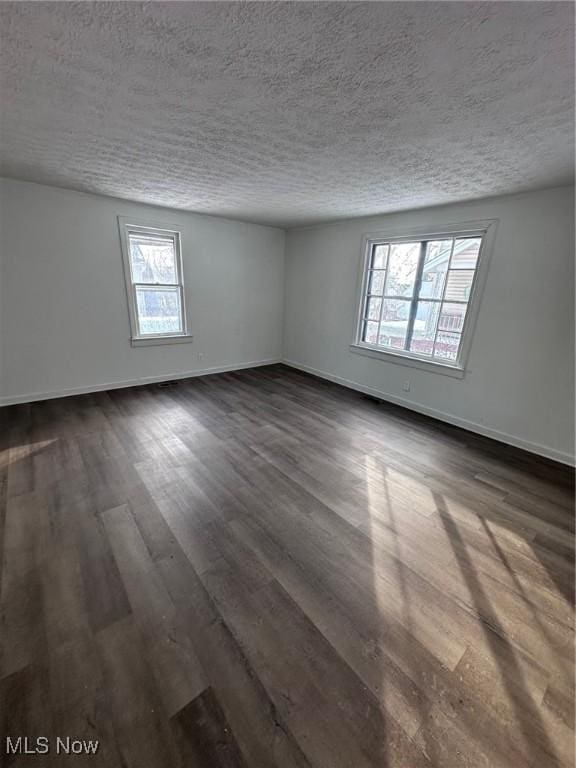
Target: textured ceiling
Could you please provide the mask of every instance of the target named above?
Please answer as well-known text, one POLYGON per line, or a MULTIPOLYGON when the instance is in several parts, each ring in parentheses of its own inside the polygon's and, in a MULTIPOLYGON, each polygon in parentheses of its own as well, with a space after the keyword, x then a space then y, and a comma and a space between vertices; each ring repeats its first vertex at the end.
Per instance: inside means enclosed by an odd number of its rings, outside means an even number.
POLYGON ((0 7, 2 121, 0 171, 3 175, 145 202, 268 223, 290 225, 404 209, 571 182, 573 176, 574 8, 571 2, 233 3, 106 3, 1 2, 0 7))

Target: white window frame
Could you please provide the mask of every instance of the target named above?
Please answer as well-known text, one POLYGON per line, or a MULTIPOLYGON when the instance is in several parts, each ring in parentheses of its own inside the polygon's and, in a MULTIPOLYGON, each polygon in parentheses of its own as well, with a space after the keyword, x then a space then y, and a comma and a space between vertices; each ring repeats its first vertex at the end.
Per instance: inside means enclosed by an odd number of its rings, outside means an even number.
POLYGON ((118 220, 125 281, 132 346, 142 346, 188 342, 192 341, 193 337, 187 330, 187 318, 181 248, 181 233, 177 230, 163 225, 140 221, 129 218, 118 216, 118 220), (155 235, 163 237, 170 236, 174 241, 177 282, 173 284, 138 283, 133 280, 132 267, 130 255, 129 234, 140 234, 155 235), (148 287, 160 286, 165 287, 178 288, 180 295, 180 305, 182 320, 182 331, 165 333, 141 334, 139 330, 136 290, 141 285, 148 287))
POLYGON ((363 235, 355 310, 353 339, 349 348, 351 352, 393 363, 459 378, 463 378, 466 372, 471 345, 494 243, 498 221, 497 219, 450 224, 439 227, 422 227, 372 233, 363 235), (457 359, 453 361, 440 361, 417 353, 404 350, 387 349, 362 341, 362 333, 369 266, 373 247, 378 244, 432 240, 474 236, 482 239, 463 328, 461 332, 461 341, 457 359))

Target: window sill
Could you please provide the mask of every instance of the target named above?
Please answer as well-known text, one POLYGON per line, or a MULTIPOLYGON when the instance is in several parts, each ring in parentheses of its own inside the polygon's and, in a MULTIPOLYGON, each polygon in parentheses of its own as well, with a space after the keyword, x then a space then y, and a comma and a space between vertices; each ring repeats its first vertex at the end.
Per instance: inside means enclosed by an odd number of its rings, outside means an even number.
POLYGON ((131 346, 134 347, 147 346, 162 345, 182 343, 189 343, 193 341, 194 337, 192 334, 181 334, 177 335, 173 335, 141 337, 135 337, 131 338, 131 346))
POLYGON ((431 361, 408 356, 397 353, 390 352, 359 344, 351 344, 349 348, 350 352, 382 360, 383 361, 423 370, 459 379, 464 379, 466 369, 441 363, 436 361, 431 361))

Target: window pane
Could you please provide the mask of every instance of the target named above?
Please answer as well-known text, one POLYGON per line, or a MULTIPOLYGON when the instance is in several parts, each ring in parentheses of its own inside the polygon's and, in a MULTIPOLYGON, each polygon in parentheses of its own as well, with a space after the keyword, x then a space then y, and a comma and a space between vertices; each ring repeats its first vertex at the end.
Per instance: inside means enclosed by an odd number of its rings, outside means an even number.
POLYGON ((468 238, 456 240, 451 265, 451 269, 475 269, 480 248, 481 238, 477 238, 468 238))
POLYGON ((140 334, 183 333, 180 302, 180 290, 176 288, 153 288, 137 287, 136 292, 136 298, 140 334))
POLYGON ((432 355, 438 320, 440 313, 440 302, 435 302, 421 301, 418 302, 410 346, 410 351, 420 354, 432 355))
POLYGON ((474 270, 450 270, 448 277, 444 299, 448 301, 469 301, 474 274, 474 270))
POLYGON ((364 331, 363 341, 372 344, 376 344, 378 339, 378 322, 372 322, 369 321, 365 322, 364 331))
POLYGON ((463 328, 467 307, 465 304, 459 304, 443 303, 438 328, 443 331, 450 331, 461 332, 463 328))
POLYGON ((403 348, 406 336, 410 307, 410 302, 401 300, 389 299, 385 299, 383 305, 378 344, 386 347, 403 348))
POLYGON ((386 262, 389 246, 387 245, 376 245, 373 249, 371 269, 386 269, 386 262))
POLYGON ((449 240, 431 241, 428 243, 426 253, 419 296, 422 298, 437 298, 441 300, 452 247, 452 239, 449 240))
POLYGON ((420 251, 420 242, 413 242, 409 243, 391 244, 388 265, 386 287, 385 294, 392 296, 404 296, 408 297, 412 296, 420 251))
POLYGON ((385 271, 373 271, 370 276, 369 289, 369 294, 373 294, 382 295, 384 285, 385 271))
POLYGON ((434 357, 453 361, 457 359, 459 345, 461 337, 459 333, 439 332, 434 347, 434 357))
POLYGON ((379 321, 382 298, 369 298, 367 304, 366 317, 371 320, 379 321))
POLYGON ((171 284, 178 283, 174 243, 171 238, 135 235, 130 235, 129 239, 132 274, 134 283, 171 284))

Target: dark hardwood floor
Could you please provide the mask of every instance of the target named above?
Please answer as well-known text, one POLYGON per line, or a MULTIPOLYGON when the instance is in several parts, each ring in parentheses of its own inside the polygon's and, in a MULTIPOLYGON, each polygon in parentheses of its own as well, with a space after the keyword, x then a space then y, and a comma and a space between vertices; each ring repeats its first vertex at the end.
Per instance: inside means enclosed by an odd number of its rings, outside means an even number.
POLYGON ((6 736, 99 739, 98 752, 90 756, 57 756, 53 740, 50 755, 3 755, 4 765, 137 767, 420 768, 563 768, 573 765, 574 684, 573 671, 573 475, 568 469, 280 366, 182 381, 173 387, 149 386, 10 407, 0 411, 0 610, 1 614, 0 733, 4 754, 6 736))

